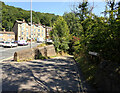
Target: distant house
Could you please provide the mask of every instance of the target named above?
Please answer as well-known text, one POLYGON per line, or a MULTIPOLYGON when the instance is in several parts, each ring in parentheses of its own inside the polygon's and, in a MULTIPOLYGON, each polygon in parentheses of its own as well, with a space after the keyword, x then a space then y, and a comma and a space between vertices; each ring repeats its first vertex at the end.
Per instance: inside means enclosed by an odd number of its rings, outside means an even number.
POLYGON ((46 27, 46 38, 49 39, 50 39, 50 31, 52 31, 52 27, 46 27))
POLYGON ((15 25, 14 23, 13 31, 15 34, 15 40, 18 40, 16 41, 21 40, 26 40, 26 41, 32 38, 32 40, 38 40, 36 39, 41 38, 45 40, 46 36, 45 27, 40 24, 35 24, 35 22, 32 26, 32 32, 31 29, 31 23, 26 23, 25 20, 21 21, 16 20, 15 25))
POLYGON ((0 41, 10 41, 10 42, 15 40, 15 33, 13 32, 7 32, 4 30, 5 31, 0 31, 0 41))

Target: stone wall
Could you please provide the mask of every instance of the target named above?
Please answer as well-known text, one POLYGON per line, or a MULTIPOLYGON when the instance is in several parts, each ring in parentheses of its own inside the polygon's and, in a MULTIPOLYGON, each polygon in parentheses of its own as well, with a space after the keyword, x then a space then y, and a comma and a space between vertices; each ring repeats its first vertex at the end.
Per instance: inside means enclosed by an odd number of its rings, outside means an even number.
POLYGON ((53 45, 49 45, 51 46, 47 46, 46 49, 46 53, 47 55, 46 56, 50 57, 51 56, 55 56, 56 54, 55 49, 53 45))
POLYGON ((51 56, 55 56, 56 54, 55 49, 53 45, 48 45, 50 46, 41 47, 39 48, 27 49, 20 51, 14 53, 14 61, 23 61, 32 60, 38 58, 39 55, 50 57, 51 56))
POLYGON ((28 49, 20 51, 14 53, 14 60, 17 61, 23 61, 30 60, 34 59, 35 54, 33 49, 28 49))

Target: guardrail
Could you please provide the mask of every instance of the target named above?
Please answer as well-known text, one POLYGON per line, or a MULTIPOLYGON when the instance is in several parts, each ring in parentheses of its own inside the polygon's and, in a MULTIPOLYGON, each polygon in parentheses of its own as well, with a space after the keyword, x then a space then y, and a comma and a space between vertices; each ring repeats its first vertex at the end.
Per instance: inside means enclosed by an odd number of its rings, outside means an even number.
POLYGON ((89 51, 88 54, 89 54, 91 59, 92 59, 93 63, 94 61, 97 62, 95 61, 100 62, 104 59, 102 58, 101 58, 100 54, 96 52, 89 51))
POLYGON ((89 51, 89 54, 94 56, 98 56, 100 55, 96 52, 93 52, 89 51))

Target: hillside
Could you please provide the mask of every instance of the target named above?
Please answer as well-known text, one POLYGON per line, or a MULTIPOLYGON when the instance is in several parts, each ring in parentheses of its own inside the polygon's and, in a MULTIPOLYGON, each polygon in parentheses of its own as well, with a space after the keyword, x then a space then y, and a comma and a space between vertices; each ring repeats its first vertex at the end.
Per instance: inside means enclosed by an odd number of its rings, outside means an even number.
MULTIPOLYGON (((7 30, 5 31, 10 31, 8 30, 12 31, 12 30, 15 20, 20 20, 25 19, 26 22, 30 22, 30 11, 27 11, 20 8, 12 7, 14 6, 5 5, 4 1, 3 3, 2 1, 2 25, 3 29, 7 30)), ((47 26, 52 26, 55 20, 57 19, 58 15, 46 13, 42 13, 33 11, 33 22, 38 23, 40 23, 47 26)))

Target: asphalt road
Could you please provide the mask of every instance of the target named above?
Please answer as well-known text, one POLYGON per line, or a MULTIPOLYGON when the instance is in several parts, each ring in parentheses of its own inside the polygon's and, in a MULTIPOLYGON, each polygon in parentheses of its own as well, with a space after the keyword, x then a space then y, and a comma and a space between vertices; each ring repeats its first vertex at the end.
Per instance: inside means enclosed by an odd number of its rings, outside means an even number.
MULTIPOLYGON (((6 48, 0 47, 0 61, 8 58, 13 56, 16 51, 19 51, 25 49, 30 48, 30 44, 26 46, 20 46, 12 48, 6 48)), ((32 43, 32 47, 35 47, 41 43, 32 43)))
POLYGON ((74 62, 73 57, 67 56, 63 57, 56 57, 51 59, 41 60, 35 60, 27 62, 18 62, 10 61, 2 62, 2 89, 3 93, 9 93, 7 92, 14 93, 86 93, 87 89, 86 85, 82 82, 81 77, 81 76, 78 72, 77 67, 74 62))

